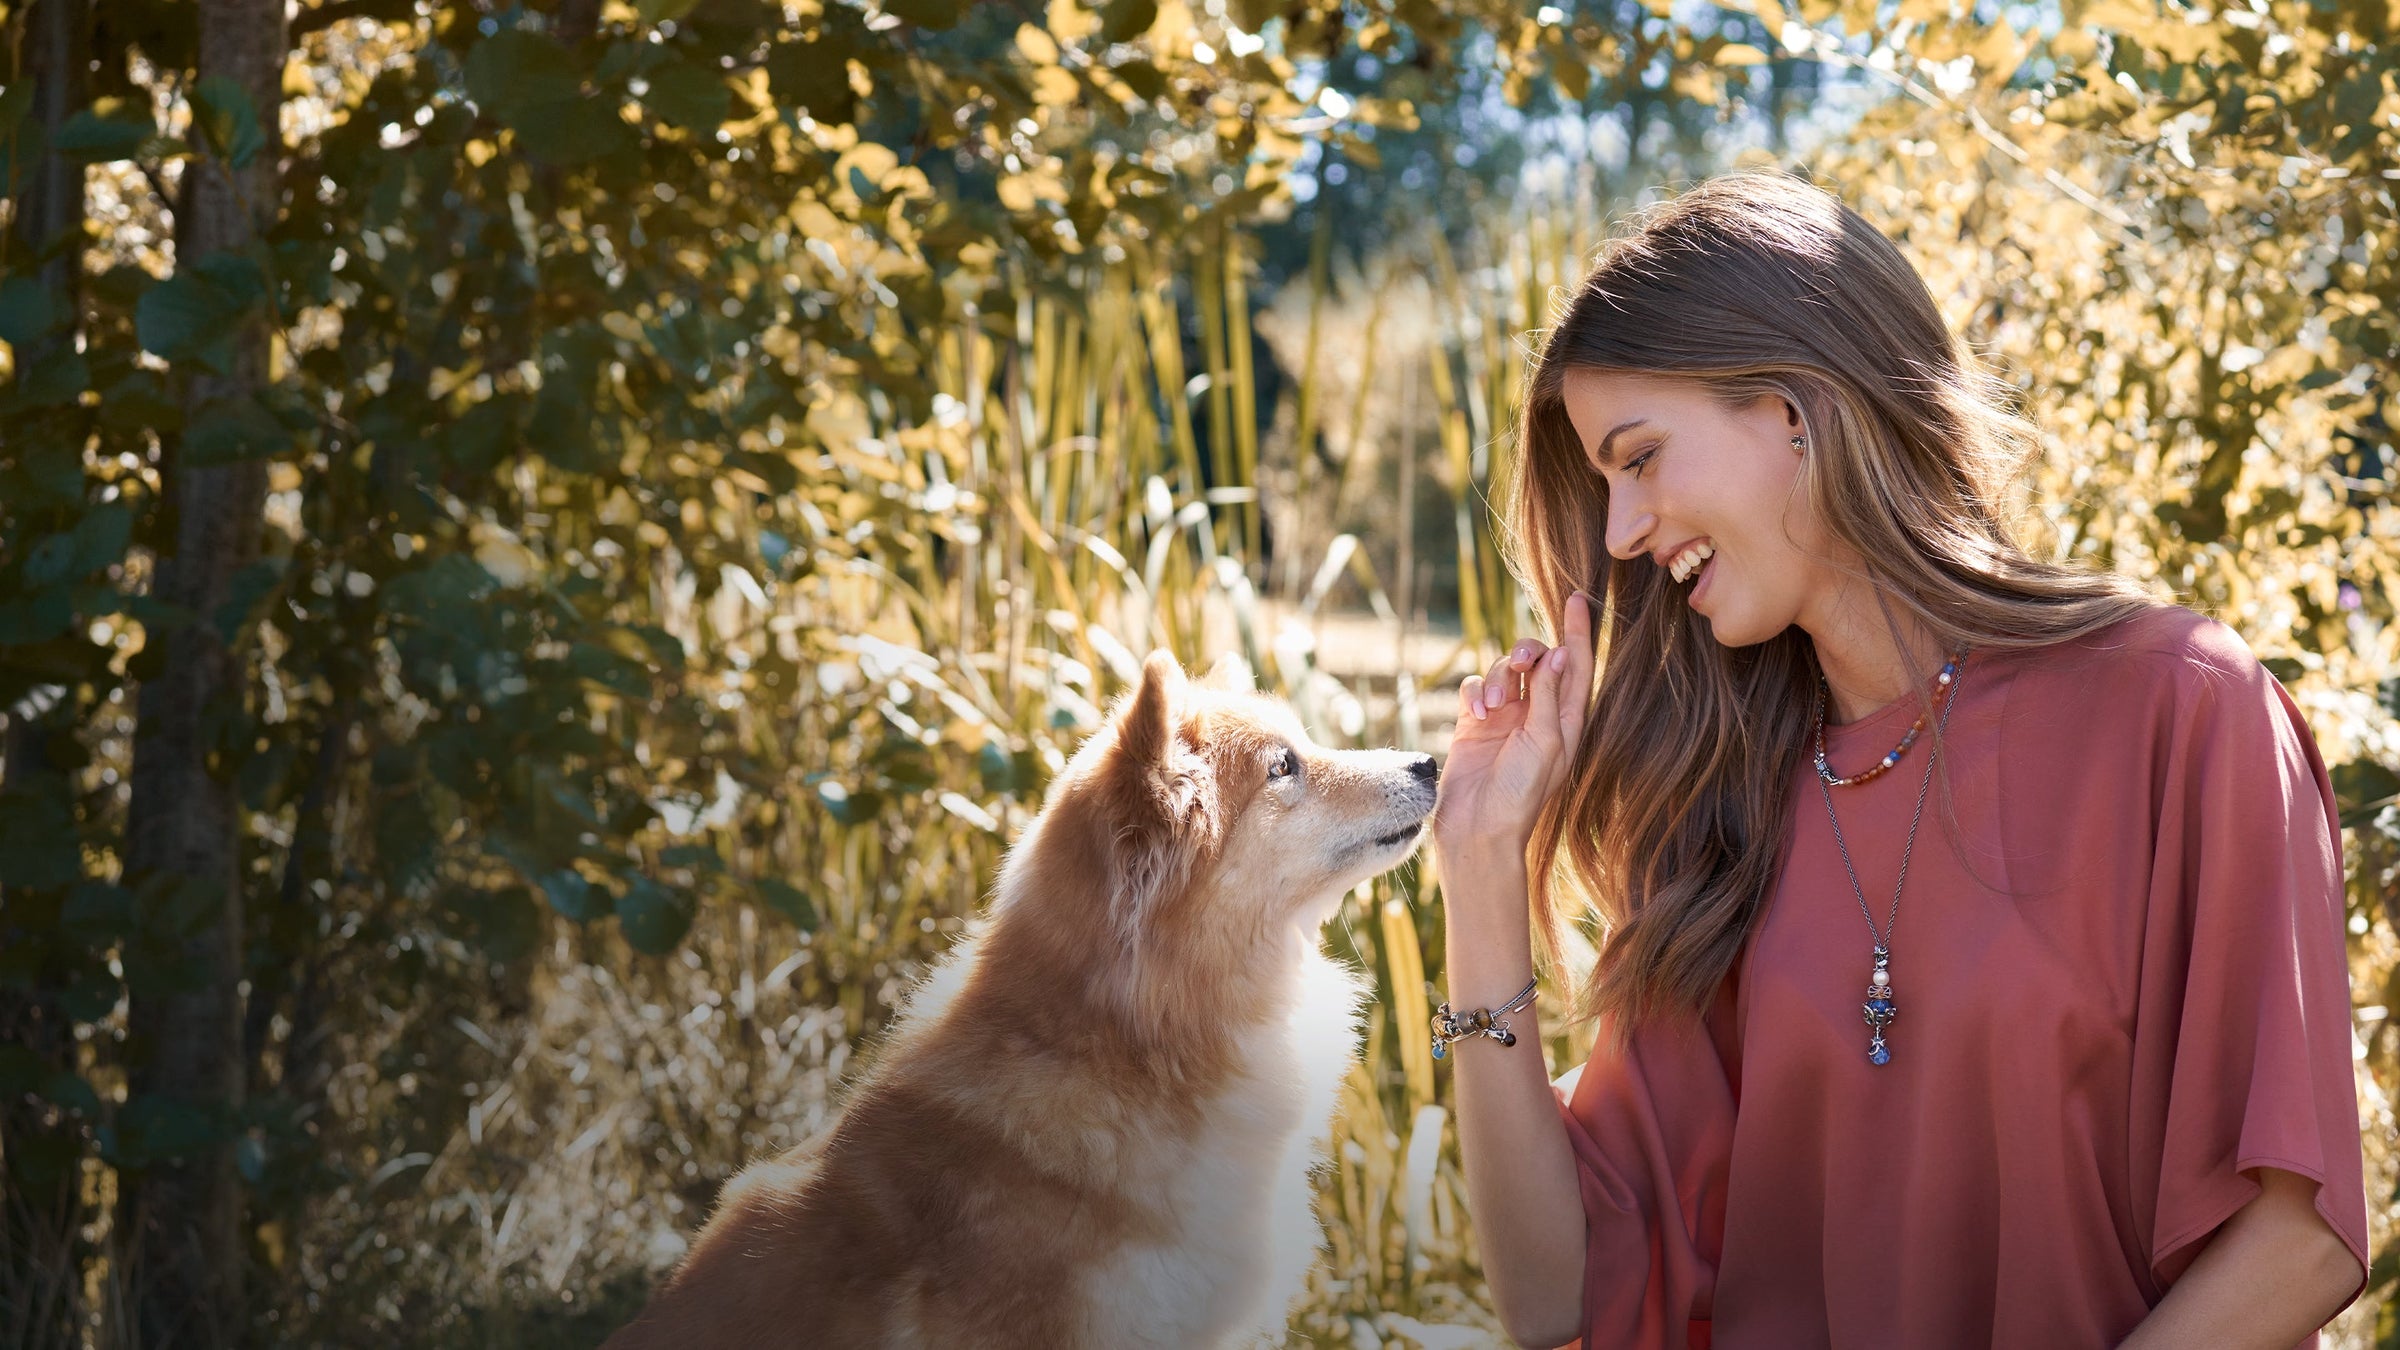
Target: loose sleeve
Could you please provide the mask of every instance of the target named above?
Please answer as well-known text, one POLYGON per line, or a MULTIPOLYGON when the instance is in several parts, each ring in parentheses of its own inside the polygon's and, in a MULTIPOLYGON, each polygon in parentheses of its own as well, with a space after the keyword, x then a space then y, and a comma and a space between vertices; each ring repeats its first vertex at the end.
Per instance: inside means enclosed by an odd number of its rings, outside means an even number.
POLYGON ((1580 1350, 1687 1350, 1708 1345, 1708 1318, 1722 1236, 1725 1184, 1730 1158, 1734 1106, 1719 1056, 1704 1032, 1691 1023, 1667 1021, 1638 1030, 1625 1053, 1612 1052, 1605 1038, 1586 1064, 1552 1086, 1576 1159, 1586 1226, 1586 1257, 1580 1350))
POLYGON ((2315 1208, 2366 1269, 2366 1215, 2347 984, 2340 830, 2328 774, 2309 728, 2287 692, 2231 630, 2212 621, 2177 654, 2174 697, 2162 706, 2155 785, 2158 832, 2141 958, 2134 1033, 2134 1107, 2129 1151, 2135 1186, 2151 1185, 2148 1257, 2160 1292, 2181 1275, 2220 1225, 2261 1191, 2251 1169, 2277 1167, 2316 1181, 2315 1208))

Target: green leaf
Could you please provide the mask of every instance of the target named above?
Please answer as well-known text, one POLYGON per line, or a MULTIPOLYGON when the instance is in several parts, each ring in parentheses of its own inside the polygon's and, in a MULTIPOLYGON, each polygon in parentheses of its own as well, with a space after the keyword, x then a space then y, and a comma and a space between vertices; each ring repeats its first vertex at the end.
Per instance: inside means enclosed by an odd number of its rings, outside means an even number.
POLYGON ((248 308, 238 296, 208 277, 195 271, 180 271, 146 290, 136 308, 136 333, 142 348, 167 360, 194 359, 221 371, 231 366, 230 341, 248 308))
POLYGON ((586 923, 611 911, 610 900, 606 893, 598 890, 581 874, 570 869, 561 869, 540 878, 540 886, 551 907, 562 916, 578 923, 586 923))
MULTIPOLYGON (((38 643, 57 636, 74 622, 73 596, 65 585, 56 585, 0 603, 0 646, 20 646, 38 643)), ((5 881, 5 861, 0 859, 0 881, 5 881)), ((0 827, 0 838, 5 836, 4 827, 0 827)))
POLYGON ((289 430, 254 398, 217 400, 199 412, 186 430, 183 445, 183 463, 206 466, 275 458, 294 452, 297 443, 289 430))
POLYGON ((99 947, 134 934, 137 930, 134 893, 124 887, 95 880, 78 882, 71 890, 61 908, 60 921, 69 934, 88 946, 99 947))
POLYGON ((526 111, 522 124, 514 127, 520 147, 536 161, 564 167, 586 163, 638 145, 638 139, 618 114, 614 105, 597 98, 581 98, 564 103, 544 105, 526 111))
POLYGON ((582 93, 583 78, 571 56, 551 38, 511 28, 484 40, 469 55, 466 70, 467 91, 476 104, 514 132, 521 149, 541 162, 563 166, 584 163, 638 143, 617 113, 613 100, 582 93))
POLYGON ((125 99, 108 98, 97 101, 92 107, 78 112, 57 128, 51 140, 51 148, 63 157, 89 164, 132 159, 159 131, 146 110, 125 99))
POLYGON ((692 915, 687 901, 647 878, 636 878, 616 900, 616 910, 627 940, 638 950, 654 956, 672 950, 689 929, 692 915))
POLYGON ((807 112, 813 119, 831 125, 845 124, 854 118, 857 98, 847 73, 848 51, 828 34, 821 34, 816 40, 781 43, 771 50, 766 61, 772 96, 783 106, 807 112))
POLYGON ((771 909, 787 918, 805 934, 817 931, 820 921, 819 911, 807 894, 779 879, 767 878, 757 882, 757 888, 764 903, 771 909))
POLYGON ((442 433, 441 446, 444 457, 466 471, 477 474, 489 473, 517 439, 519 419, 530 402, 522 394, 500 394, 473 405, 442 433))
POLYGON ((699 131, 712 130, 727 119, 731 105, 731 92, 719 73, 680 60, 663 66, 646 75, 646 92, 640 96, 644 105, 663 120, 684 128, 699 131))
POLYGON ((508 963, 524 958, 540 944, 543 919, 539 907, 526 887, 511 886, 495 891, 463 892, 449 897, 450 909, 464 920, 472 941, 490 961, 508 963))
POLYGON ((19 347, 28 344, 50 329, 55 321, 57 312, 48 288, 33 276, 19 275, 0 283, 0 339, 19 347))
POLYGON ((219 250, 201 256, 191 264, 190 269, 214 283, 241 305, 249 306, 266 298, 268 291, 266 274, 255 258, 233 251, 219 250))
POLYGON ((123 985, 108 967, 95 961, 83 964, 71 974, 60 992, 60 1007, 75 1021, 88 1024, 98 1023, 112 1016, 123 993, 123 985))
POLYGON ((70 1071, 60 1071, 48 1077, 40 1090, 40 1095, 45 1099, 63 1108, 80 1113, 88 1119, 99 1119, 101 1112, 101 1102, 96 1092, 85 1078, 70 1071))
POLYGON ((64 344, 52 344, 30 367, 21 369, 13 392, 19 404, 26 408, 60 406, 75 402, 90 384, 90 366, 83 354, 64 344))
POLYGON ((201 1108, 148 1093, 130 1100, 118 1113, 113 1132, 115 1147, 109 1151, 120 1165, 136 1168, 199 1154, 222 1137, 222 1129, 212 1116, 201 1108))
POLYGON ((55 793, 26 791, 0 796, 0 886, 46 889, 67 886, 79 878, 82 867, 77 831, 65 798, 55 793))
POLYGON ((288 559, 280 557, 257 559, 243 568, 228 581, 226 597, 212 617, 219 636, 227 646, 235 645, 243 633, 262 618, 270 600, 281 587, 288 565, 288 559))
POLYGON ((4 90, 0 90, 0 139, 14 135, 22 124, 33 103, 37 83, 28 77, 12 81, 4 90))
POLYGON ((100 504, 84 515, 70 531, 44 538, 28 553, 24 573, 25 582, 36 587, 80 579, 122 559, 131 535, 133 516, 130 506, 121 500, 100 504))
POLYGON ((257 106, 247 91, 231 78, 215 74, 201 79, 192 87, 193 126, 210 151, 235 170, 247 168, 268 144, 257 106))
POLYGON ((528 110, 575 100, 580 93, 580 78, 568 53, 549 37, 510 28, 481 41, 468 56, 465 72, 468 95, 477 105, 511 127, 521 129, 520 119, 528 110))

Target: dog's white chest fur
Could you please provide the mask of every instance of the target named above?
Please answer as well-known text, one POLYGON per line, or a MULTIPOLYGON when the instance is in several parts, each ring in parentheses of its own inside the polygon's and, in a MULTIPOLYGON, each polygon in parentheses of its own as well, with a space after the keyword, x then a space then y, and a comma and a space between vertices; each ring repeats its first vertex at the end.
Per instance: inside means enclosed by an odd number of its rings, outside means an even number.
POLYGON ((1323 1241, 1309 1174, 1325 1155, 1342 1083, 1355 1061, 1366 982, 1313 950, 1305 954, 1290 1015, 1253 1030, 1242 1050, 1243 1072, 1208 1104, 1197 1138, 1160 1137, 1128 1152, 1127 1196, 1173 1223, 1171 1240, 1122 1250, 1086 1275, 1087 1345, 1195 1348, 1281 1344, 1289 1308, 1302 1293, 1323 1241))

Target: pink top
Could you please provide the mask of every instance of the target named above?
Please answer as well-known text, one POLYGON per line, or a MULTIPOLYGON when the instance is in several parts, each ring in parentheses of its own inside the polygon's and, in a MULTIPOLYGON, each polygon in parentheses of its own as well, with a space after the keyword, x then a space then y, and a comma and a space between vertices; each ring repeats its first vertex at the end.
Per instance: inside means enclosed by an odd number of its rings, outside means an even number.
MULTIPOLYGON (((1872 1066, 1863 1014, 1873 947, 1807 760, 1792 779, 1795 827, 1767 910, 1706 1023, 1644 1027, 1622 1059, 1602 1048, 1557 1090, 1578 1163, 1589 1237, 1583 1336, 1587 1348, 2098 1347, 2126 1337, 2219 1226, 2260 1190, 2244 1170, 2273 1165, 2318 1180, 2315 1206, 2366 1266, 2366 1217, 2347 990, 2339 827, 2325 765, 2294 703, 2233 630, 2179 607, 2165 606, 2070 645, 1969 656, 1946 732, 1960 827, 1984 886, 1971 878, 1943 825, 1941 783, 1929 790, 1892 941, 1891 1062, 1872 1066)), ((1892 771, 1832 796, 1875 923, 1886 921, 1931 728, 1892 771)), ((1914 718, 1912 697, 1827 732, 1835 772, 1858 773, 1895 744, 1914 718)))

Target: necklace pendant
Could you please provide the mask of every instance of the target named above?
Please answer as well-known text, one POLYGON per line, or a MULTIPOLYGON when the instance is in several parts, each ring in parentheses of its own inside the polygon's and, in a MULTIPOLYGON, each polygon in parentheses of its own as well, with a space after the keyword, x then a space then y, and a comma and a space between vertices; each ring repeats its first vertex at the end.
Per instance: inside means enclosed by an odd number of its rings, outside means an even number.
POLYGON ((1864 1019, 1872 1032, 1867 1056, 1872 1064, 1879 1066, 1889 1063, 1891 1056, 1884 1037, 1884 1029, 1897 1016, 1888 969, 1889 950, 1879 945, 1874 950, 1874 968, 1866 1002, 1862 1006, 1864 1019))

